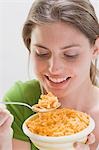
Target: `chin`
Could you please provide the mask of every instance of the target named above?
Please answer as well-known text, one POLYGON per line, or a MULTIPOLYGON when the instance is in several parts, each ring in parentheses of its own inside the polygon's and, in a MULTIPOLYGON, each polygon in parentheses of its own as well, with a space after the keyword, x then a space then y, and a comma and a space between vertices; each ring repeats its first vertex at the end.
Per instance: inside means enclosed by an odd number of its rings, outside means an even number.
POLYGON ((64 92, 67 90, 62 90, 58 89, 60 90, 56 89, 53 89, 46 87, 44 88, 46 92, 51 92, 52 93, 59 98, 66 96, 67 92, 64 92))

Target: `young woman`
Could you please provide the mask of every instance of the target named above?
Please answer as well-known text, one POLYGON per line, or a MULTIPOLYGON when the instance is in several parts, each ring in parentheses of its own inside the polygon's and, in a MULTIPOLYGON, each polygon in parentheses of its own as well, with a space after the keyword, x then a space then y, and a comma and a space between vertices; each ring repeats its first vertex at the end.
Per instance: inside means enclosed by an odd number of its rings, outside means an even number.
MULTIPOLYGON (((94 150, 98 149, 99 139, 99 123, 98 119, 99 113, 99 89, 97 86, 97 58, 99 51, 99 26, 97 18, 94 9, 89 0, 35 0, 32 6, 26 21, 23 28, 23 39, 26 46, 33 62, 34 70, 38 80, 34 80, 28 81, 24 83, 20 81, 16 82, 14 86, 8 91, 4 97, 4 101, 18 101, 27 103, 31 105, 35 104, 38 100, 41 93, 45 93, 49 91, 56 95, 61 103, 61 107, 73 108, 87 113, 95 120, 96 126, 94 132, 88 136, 88 140, 86 144, 78 143, 74 143, 75 150, 94 150)), ((37 149, 24 134, 22 130, 22 125, 25 119, 30 116, 33 112, 27 108, 22 106, 8 105, 6 111, 4 108, 0 109, 0 130, 4 132, 0 132, 0 145, 2 150, 4 150, 9 147, 14 150, 35 150, 37 149), (13 141, 10 133, 11 129, 12 118, 11 114, 15 117, 12 125, 13 131, 13 141)))

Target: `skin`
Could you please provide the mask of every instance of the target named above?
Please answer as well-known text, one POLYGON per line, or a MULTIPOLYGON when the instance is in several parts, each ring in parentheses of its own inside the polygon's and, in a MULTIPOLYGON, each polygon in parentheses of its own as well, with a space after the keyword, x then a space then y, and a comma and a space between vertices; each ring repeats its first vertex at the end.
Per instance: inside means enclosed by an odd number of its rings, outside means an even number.
MULTIPOLYGON (((98 119, 99 113, 99 89, 96 87, 92 85, 90 78, 90 65, 92 60, 98 55, 99 47, 99 39, 96 40, 95 45, 91 46, 87 37, 82 33, 70 24, 66 24, 58 22, 59 23, 48 24, 39 26, 37 24, 33 30, 31 37, 31 58, 33 61, 33 70, 35 70, 35 73, 40 82, 43 87, 47 92, 50 91, 58 97, 60 102, 62 103, 61 107, 67 107, 76 109, 87 113, 92 116, 95 121, 96 125, 96 127, 94 131, 94 134, 96 138, 96 142, 94 143, 95 139, 92 133, 88 138, 87 144, 75 143, 74 146, 76 150, 90 150, 88 149, 95 150, 96 148, 98 142, 99 144, 99 133, 98 135, 99 127, 99 123, 98 119), (57 81, 61 80, 66 77, 70 77, 70 79, 59 83, 60 82, 54 83, 57 81)), ((30 149, 30 145, 29 143, 13 139, 12 144, 12 149, 15 150, 20 149, 28 150, 30 149)), ((10 129, 6 127, 6 128, 7 133, 10 129)), ((10 126, 11 124, 12 123, 10 119, 10 126)), ((10 141, 8 145, 11 145, 10 141)), ((7 150, 3 148, 2 150, 7 150)), ((8 112, 7 115, 9 116, 8 112)))
POLYGON ((7 109, 6 111, 6 108, 2 105, 0 105, 0 150, 6 150, 7 146, 9 149, 10 150, 12 150, 12 134, 9 134, 12 132, 11 125, 13 121, 13 117, 7 109))

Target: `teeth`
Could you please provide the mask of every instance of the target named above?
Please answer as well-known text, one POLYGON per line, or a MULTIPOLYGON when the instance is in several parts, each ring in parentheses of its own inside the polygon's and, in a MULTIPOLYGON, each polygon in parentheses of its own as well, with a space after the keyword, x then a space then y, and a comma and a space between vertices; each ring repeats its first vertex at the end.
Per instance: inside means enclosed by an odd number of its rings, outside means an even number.
POLYGON ((59 83, 65 81, 68 77, 56 79, 56 78, 47 77, 50 78, 48 79, 55 83, 59 83))

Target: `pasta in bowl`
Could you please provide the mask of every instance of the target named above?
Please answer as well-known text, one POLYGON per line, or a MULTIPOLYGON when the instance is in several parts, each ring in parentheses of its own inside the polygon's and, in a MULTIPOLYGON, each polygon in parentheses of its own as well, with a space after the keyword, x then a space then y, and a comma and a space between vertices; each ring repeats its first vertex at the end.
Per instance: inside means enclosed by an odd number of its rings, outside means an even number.
POLYGON ((30 139, 38 149, 43 150, 74 150, 73 147, 73 143, 79 141, 84 143, 87 139, 87 136, 94 130, 95 124, 93 119, 88 115, 87 114, 76 110, 64 108, 60 108, 62 109, 56 109, 56 110, 44 113, 38 113, 34 115, 33 115, 26 120, 23 125, 23 130, 24 132, 30 139))

